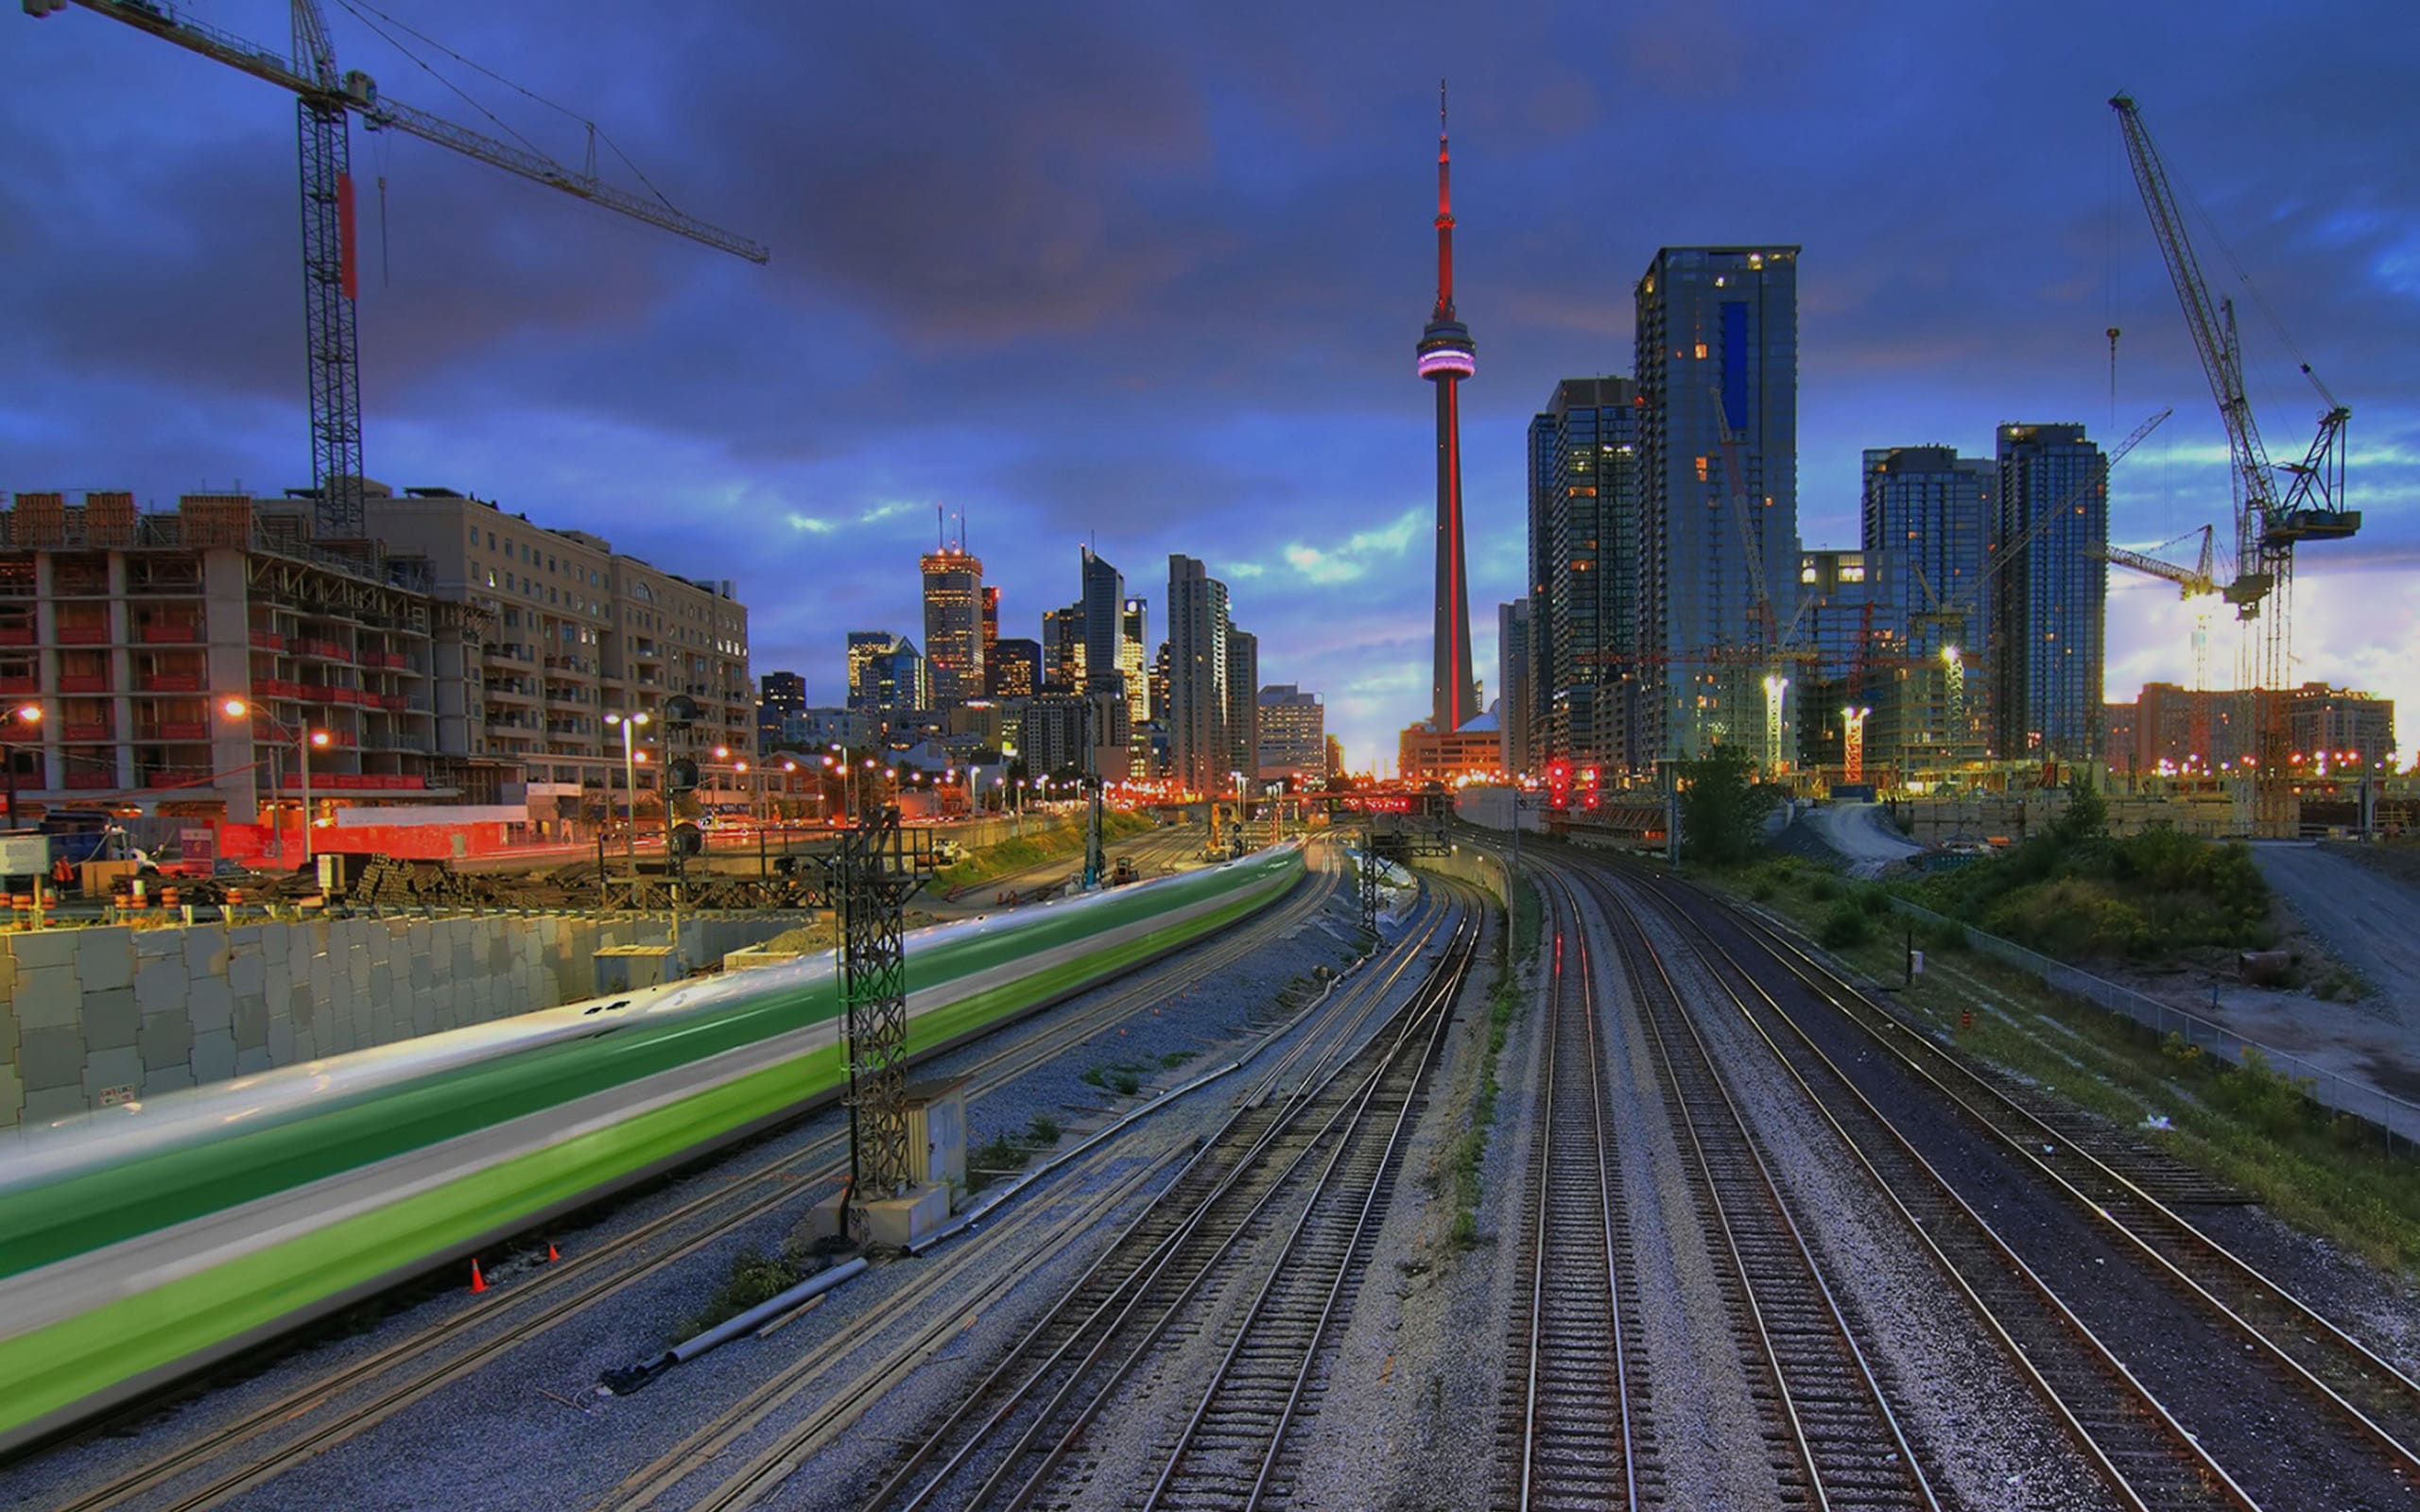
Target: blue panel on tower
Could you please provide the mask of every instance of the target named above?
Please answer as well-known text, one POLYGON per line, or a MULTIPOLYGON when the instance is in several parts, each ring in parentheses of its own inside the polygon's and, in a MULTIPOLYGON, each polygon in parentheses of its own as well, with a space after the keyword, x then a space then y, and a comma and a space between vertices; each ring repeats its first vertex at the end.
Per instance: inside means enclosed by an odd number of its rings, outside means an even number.
POLYGON ((1721 306, 1722 400, 1727 426, 1736 433, 1744 433, 1748 427, 1748 349, 1747 306, 1744 301, 1725 301, 1721 306))

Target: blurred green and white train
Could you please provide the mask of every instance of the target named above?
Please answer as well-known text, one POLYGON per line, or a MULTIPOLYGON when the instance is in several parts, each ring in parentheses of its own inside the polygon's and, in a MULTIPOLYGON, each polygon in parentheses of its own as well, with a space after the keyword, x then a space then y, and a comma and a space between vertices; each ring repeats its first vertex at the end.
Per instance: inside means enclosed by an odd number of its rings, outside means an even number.
MULTIPOLYGON (((0 1452, 19 1447, 411 1277, 837 1097, 843 1082, 835 962, 831 954, 554 1008, 147 1100, 0 1145, 0 1452)), ((1290 844, 1216 868, 909 934, 907 940, 911 1057, 927 1057, 1234 923, 1282 897, 1304 874, 1303 851, 1290 844)))

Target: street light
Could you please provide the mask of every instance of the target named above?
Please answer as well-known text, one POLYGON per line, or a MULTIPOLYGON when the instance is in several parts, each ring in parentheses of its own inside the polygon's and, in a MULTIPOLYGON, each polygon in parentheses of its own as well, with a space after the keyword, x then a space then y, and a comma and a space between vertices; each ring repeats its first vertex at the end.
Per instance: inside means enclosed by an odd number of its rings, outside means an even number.
POLYGON ((13 832, 18 826, 16 766, 16 744, 26 730, 37 728, 43 719, 43 710, 38 703, 27 702, 17 706, 9 713, 6 758, 7 769, 7 827, 13 832))
MULTIPOLYGON (((635 745, 635 730, 650 722, 650 716, 643 712, 631 713, 609 713, 604 715, 605 723, 619 728, 624 747, 628 817, 626 831, 626 858, 635 868, 635 836, 637 825, 635 769, 637 759, 635 745)), ((667 852, 669 844, 667 828, 667 852)))
MULTIPOLYGON (((326 747, 332 741, 328 730, 310 729, 306 720, 302 727, 288 727, 265 711, 258 711, 279 739, 293 739, 298 751, 303 867, 308 868, 313 861, 309 753, 313 747, 326 747)), ((231 720, 243 719, 257 712, 242 698, 231 697, 221 701, 222 715, 231 720)), ((282 855, 282 827, 272 826, 272 842, 282 855)))

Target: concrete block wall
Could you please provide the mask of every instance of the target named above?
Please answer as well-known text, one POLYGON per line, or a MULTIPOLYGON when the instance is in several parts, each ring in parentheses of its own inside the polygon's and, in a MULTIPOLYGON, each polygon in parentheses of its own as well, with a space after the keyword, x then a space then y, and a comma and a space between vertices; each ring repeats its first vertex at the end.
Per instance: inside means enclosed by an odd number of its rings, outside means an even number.
MULTIPOLYGON (((594 956, 606 945, 664 945, 672 933, 666 917, 494 916, 411 919, 353 919, 152 928, 65 928, 0 936, 0 1131, 110 1105, 584 999, 596 994, 594 956)), ((689 964, 706 964, 795 926, 794 916, 683 919, 680 954, 689 964)))

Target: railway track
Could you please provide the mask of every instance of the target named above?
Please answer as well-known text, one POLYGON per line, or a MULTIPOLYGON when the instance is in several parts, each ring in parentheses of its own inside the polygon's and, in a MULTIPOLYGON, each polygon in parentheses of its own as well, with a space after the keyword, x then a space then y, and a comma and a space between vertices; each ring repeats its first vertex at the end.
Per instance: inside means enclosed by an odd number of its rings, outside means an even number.
MULTIPOLYGON (((1790 1053, 1754 1006, 1758 995, 1741 991, 1729 972, 1713 972, 1719 987, 1773 1055, 1775 1062, 1838 1136, 1848 1158, 1866 1173, 1882 1200, 1901 1216, 1911 1242, 1932 1260, 2016 1371, 2033 1389, 2120 1504, 2131 1509, 2253 1508, 2256 1503, 2095 1332, 1957 1192, 1868 1097, 1821 1051, 1790 1053)), ((1688 920, 1640 891, 1642 884, 1582 872, 1585 885, 1614 916, 1643 936, 1633 910, 1650 909, 1688 936, 1688 920)))
MULTIPOLYGON (((1913 1074, 1932 1087, 2183 1296, 2216 1318, 2267 1361, 2273 1374, 2321 1401, 2407 1479, 2420 1479, 2420 1385, 2100 1156, 2092 1141, 2077 1137, 2073 1122, 2049 1118, 1876 1005, 1847 981, 1771 931, 1732 916, 1738 934, 1913 1074)), ((1701 938, 1709 960, 1754 987, 1750 969, 1690 912, 1665 902, 1664 908, 1701 938)), ((1755 987, 1766 1010, 1810 1049, 1815 1043, 1784 1005, 1755 987)))
POLYGON ((1655 1063, 1698 1209, 1715 1244, 1717 1267, 1744 1355, 1764 1377, 1770 1412, 1780 1429, 1774 1468, 1785 1499, 1822 1508, 1839 1504, 1939 1512, 1939 1503, 1833 1289, 1651 939, 1629 911, 1616 905, 1606 911, 1655 1063))
MULTIPOLYGON (((221 1503, 367 1432, 413 1404, 535 1339, 612 1294, 662 1271, 741 1226, 799 1198, 802 1191, 845 1175, 845 1134, 837 1132, 757 1163, 718 1186, 570 1261, 556 1263, 501 1298, 514 1314, 499 1324, 496 1307, 461 1311, 413 1336, 295 1388, 222 1427, 195 1437, 64 1503, 59 1512, 95 1512, 161 1489, 222 1460, 241 1458, 162 1504, 171 1512, 189 1512, 221 1503), (684 1232, 669 1248, 651 1252, 649 1246, 684 1232), (320 1416, 299 1432, 290 1432, 297 1420, 320 1416)), ((1121 987, 1095 1005, 1030 1037, 1012 1040, 969 1068, 971 1102, 1080 1045, 1165 995, 1150 987, 1121 987)), ((1340 873, 1331 861, 1272 916, 1204 948, 1194 969, 1204 975, 1230 967, 1315 916, 1334 893, 1340 873)))
MULTIPOLYGON (((1187 1329, 1216 1330, 1219 1318, 1241 1317, 1257 1269, 1297 1263, 1305 1234, 1334 1226, 1289 1222, 1300 1206, 1319 1210, 1324 1195, 1384 1177, 1384 1165, 1356 1151, 1370 1145, 1390 1148, 1421 1090, 1477 947, 1478 927, 1466 919, 1439 969, 1368 1047, 1348 1057, 1332 1048, 1320 1071, 1288 1095, 1247 1103, 1153 1206, 1122 1233, 1050 1311, 875 1489, 866 1507, 1027 1505, 1074 1450, 1086 1426, 1181 1319, 1187 1329)), ((1258 1447, 1222 1436, 1195 1459, 1205 1475, 1184 1486, 1188 1496, 1255 1463, 1253 1502, 1272 1491, 1269 1471, 1291 1417, 1259 1420, 1258 1447)), ((1286 1392, 1298 1402, 1325 1322, 1288 1329, 1298 1345, 1286 1392)), ((1359 1244, 1358 1233, 1330 1249, 1332 1263, 1348 1263, 1359 1244)), ((1181 1473, 1196 1433, 1189 1429, 1170 1460, 1181 1473)), ((1328 1206, 1354 1209, 1350 1196, 1328 1206)), ((1159 1495, 1178 1486, 1169 1475, 1159 1495)))
MULTIPOLYGON (((821 1403, 732 1471, 700 1499, 687 1504, 696 1512, 745 1507, 769 1494, 875 1400, 969 1322, 971 1304, 942 1291, 954 1302, 928 1330, 831 1391, 821 1403)), ((822 1385, 841 1363, 838 1357, 805 1358, 759 1385, 710 1424, 628 1477, 596 1507, 596 1512, 642 1512, 744 1439, 787 1403, 822 1385)), ((1312 1075, 1378 1011, 1388 991, 1413 964, 1445 922, 1442 906, 1426 909, 1374 971, 1349 989, 1355 996, 1335 1003, 1236 1098, 1239 1108, 1261 1108, 1289 1075, 1312 1075)), ((874 1319, 852 1331, 860 1338, 873 1338, 889 1316, 903 1315, 909 1304, 888 1302, 874 1319)), ((1039 1247, 1044 1254, 1056 1246, 1055 1238, 1039 1247)), ((991 1243, 1004 1238, 995 1228, 991 1243)))
POLYGON ((1551 886, 1550 1011, 1524 1192, 1524 1260, 1512 1307, 1512 1341, 1498 1423, 1498 1506, 1524 1512, 1533 1509, 1635 1507, 1661 1486, 1651 1453, 1642 1442, 1647 1393, 1643 1362, 1633 1360, 1628 1341, 1637 1336, 1636 1295, 1624 1287, 1632 1249, 1619 1163, 1607 1118, 1603 1058, 1590 955, 1575 902, 1560 883, 1551 886))

